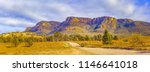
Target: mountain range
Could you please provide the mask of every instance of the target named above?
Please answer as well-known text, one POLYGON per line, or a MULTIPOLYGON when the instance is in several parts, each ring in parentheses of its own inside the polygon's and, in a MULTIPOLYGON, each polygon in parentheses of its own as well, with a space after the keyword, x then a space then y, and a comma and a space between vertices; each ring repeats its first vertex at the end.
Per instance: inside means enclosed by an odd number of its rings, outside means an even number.
POLYGON ((131 19, 119 19, 112 17, 107 16, 103 16, 103 17, 92 18, 76 17, 67 17, 65 21, 61 22, 53 21, 42 21, 36 24, 35 26, 31 27, 27 27, 25 31, 26 32, 34 32, 38 34, 53 34, 54 32, 58 32, 70 34, 84 34, 99 33, 103 33, 106 29, 110 32, 114 34, 135 34, 150 35, 150 24, 149 22, 139 21, 135 21, 131 19))

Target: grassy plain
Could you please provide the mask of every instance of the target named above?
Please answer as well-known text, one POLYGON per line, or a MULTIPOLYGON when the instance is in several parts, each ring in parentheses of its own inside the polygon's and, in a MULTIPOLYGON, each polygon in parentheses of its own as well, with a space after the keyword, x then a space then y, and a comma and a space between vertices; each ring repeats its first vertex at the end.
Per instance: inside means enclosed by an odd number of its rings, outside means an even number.
POLYGON ((9 43, 0 43, 0 54, 3 55, 38 55, 36 54, 45 55, 50 55, 48 54, 53 55, 69 55, 67 54, 71 55, 74 54, 72 55, 85 54, 91 54, 85 51, 83 51, 77 48, 75 48, 71 46, 66 42, 36 42, 32 45, 34 46, 28 47, 26 47, 24 43, 20 44, 18 47, 14 47, 9 43))
POLYGON ((14 46, 10 43, 0 43, 0 54, 3 55, 38 55, 36 54, 43 55, 89 55, 93 54, 88 51, 84 51, 86 50, 81 49, 82 47, 87 48, 101 48, 118 49, 132 50, 145 51, 149 51, 150 53, 150 36, 140 36, 140 37, 136 42, 136 37, 132 38, 133 37, 122 38, 118 40, 114 40, 113 39, 112 44, 108 45, 103 45, 102 41, 72 41, 76 43, 77 43, 81 46, 80 48, 71 46, 72 45, 68 44, 68 42, 63 41, 57 42, 34 42, 32 46, 31 47, 27 47, 26 48, 25 43, 21 43, 18 47, 12 47, 14 46))
POLYGON ((92 48, 104 48, 119 49, 133 50, 146 51, 150 51, 150 36, 140 36, 138 40, 135 40, 137 39, 132 37, 122 38, 118 40, 113 40, 112 43, 113 44, 103 45, 102 41, 77 41, 75 42, 79 44, 83 47, 92 48), (133 41, 134 40, 136 41, 133 41))

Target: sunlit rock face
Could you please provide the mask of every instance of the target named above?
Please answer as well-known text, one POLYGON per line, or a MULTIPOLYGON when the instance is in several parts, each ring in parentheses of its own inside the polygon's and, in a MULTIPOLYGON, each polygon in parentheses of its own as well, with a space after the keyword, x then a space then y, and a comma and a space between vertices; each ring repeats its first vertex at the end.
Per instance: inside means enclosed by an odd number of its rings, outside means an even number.
POLYGON ((150 35, 150 23, 141 21, 136 21, 129 19, 117 19, 113 17, 105 16, 101 17, 93 18, 75 17, 68 17, 64 20, 66 21, 61 22, 53 21, 42 21, 38 23, 33 27, 29 27, 25 30, 28 32, 35 32, 39 34, 53 34, 55 32, 59 32, 71 34, 84 33, 103 33, 106 29, 110 32, 116 34, 131 34, 136 33, 146 35, 150 35))
POLYGON ((66 22, 71 23, 78 22, 83 23, 87 23, 92 20, 91 18, 87 18, 79 17, 67 17, 65 21, 66 22))
POLYGON ((53 21, 42 21, 40 22, 35 25, 35 26, 30 28, 29 30, 29 27, 27 31, 31 32, 35 32, 39 34, 47 34, 52 31, 53 31, 54 27, 59 24, 59 22, 53 21))
POLYGON ((117 24, 116 26, 117 22, 117 19, 116 18, 104 16, 104 17, 93 18, 89 23, 91 23, 89 24, 94 26, 94 31, 99 32, 103 32, 105 29, 110 30, 113 32, 114 32, 114 29, 115 31, 117 24))

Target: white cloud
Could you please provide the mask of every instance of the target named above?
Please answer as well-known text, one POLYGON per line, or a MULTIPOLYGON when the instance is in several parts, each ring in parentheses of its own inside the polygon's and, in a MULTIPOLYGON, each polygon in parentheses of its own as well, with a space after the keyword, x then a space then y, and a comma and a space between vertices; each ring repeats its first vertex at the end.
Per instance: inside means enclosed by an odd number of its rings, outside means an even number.
POLYGON ((134 5, 129 5, 125 8, 127 9, 124 9, 126 13, 131 14, 133 13, 135 9, 134 5))
POLYGON ((31 18, 32 18, 37 21, 45 20, 49 20, 47 18, 43 16, 38 13, 31 11, 25 11, 21 13, 23 13, 23 14, 30 17, 31 18))
MULTIPOLYGON (((5 0, 7 1, 2 0, 1 2, 0 0, 0 7, 1 7, 7 10, 18 13, 25 15, 24 16, 32 18, 32 19, 37 21, 44 20, 49 20, 47 18, 41 15, 43 13, 41 12, 43 11, 37 12, 38 5, 39 7, 41 3, 39 2, 33 1, 35 0, 31 1, 19 0, 5 0)), ((43 4, 42 6, 44 6, 43 4)))
POLYGON ((0 24, 2 25, 15 26, 24 27, 33 26, 33 23, 25 20, 23 19, 19 19, 6 17, 0 17, 0 24))
MULTIPOLYGON (((142 5, 137 5, 136 2, 138 0, 93 0, 91 1, 89 0, 89 3, 94 4, 92 5, 89 4, 84 6, 87 7, 85 6, 90 7, 89 10, 90 8, 89 12, 95 10, 92 15, 94 16, 92 17, 102 16, 106 15, 109 16, 113 16, 119 18, 130 18, 134 20, 137 20, 146 21, 150 22, 148 19, 150 16, 150 7, 148 7, 149 5, 149 3, 145 3, 145 6, 144 4, 142 5), (144 13, 148 12, 147 13, 147 14, 144 13)), ((85 9, 84 7, 83 10, 85 9)))
POLYGON ((150 18, 150 13, 149 15, 150 11, 150 8, 148 4, 145 4, 145 5, 141 7, 142 6, 137 6, 136 9, 135 13, 129 17, 135 20, 145 21, 150 22, 149 20, 150 18))
POLYGON ((123 16, 127 16, 133 14, 135 10, 135 6, 133 1, 125 0, 104 0, 106 1, 101 1, 102 3, 102 7, 104 7, 106 11, 109 11, 109 13, 113 13, 113 14, 121 16, 122 15, 123 16))
POLYGON ((145 7, 140 7, 140 10, 138 9, 139 7, 135 4, 135 0, 86 0, 80 3, 80 2, 74 4, 74 6, 68 2, 62 2, 55 0, 57 1, 51 1, 53 0, 47 1, 41 0, 37 1, 33 0, 0 0, 0 7, 2 7, 8 10, 9 10, 20 13, 37 21, 43 20, 47 20, 56 19, 61 20, 65 17, 68 16, 73 16, 71 15, 78 16, 95 17, 104 15, 108 15, 117 17, 122 18, 123 17, 135 18, 137 16, 139 16, 139 11, 141 15, 145 14, 144 13, 144 12, 141 13, 140 11, 147 10, 143 8, 145 7), (135 17, 133 17, 134 15, 135 17))
POLYGON ((112 6, 116 6, 119 2, 119 0, 107 0, 103 1, 105 2, 112 6))
POLYGON ((113 16, 119 18, 130 18, 136 20, 149 21, 150 16, 149 12, 150 14, 149 2, 144 5, 139 6, 135 4, 136 0, 60 0, 37 0, 0 0, 0 16, 3 15, 7 15, 8 13, 8 16, 0 17, 0 24, 1 24, 9 26, 23 27, 35 25, 38 22, 42 20, 46 20, 51 21, 49 20, 63 21, 67 16, 71 16, 88 17, 92 17, 109 16, 113 16), (17 14, 17 13, 21 15, 26 17, 29 18, 29 19, 26 19, 22 17, 12 17, 11 15, 15 16, 17 14), (6 11, 5 10, 9 12, 10 11, 10 13, 4 12, 6 11), (14 13, 11 13, 11 12, 15 12, 14 13))
POLYGON ((74 9, 68 5, 67 4, 59 3, 51 3, 53 4, 49 4, 48 6, 50 9, 54 9, 58 11, 63 14, 67 13, 71 14, 69 13, 74 13, 74 9))

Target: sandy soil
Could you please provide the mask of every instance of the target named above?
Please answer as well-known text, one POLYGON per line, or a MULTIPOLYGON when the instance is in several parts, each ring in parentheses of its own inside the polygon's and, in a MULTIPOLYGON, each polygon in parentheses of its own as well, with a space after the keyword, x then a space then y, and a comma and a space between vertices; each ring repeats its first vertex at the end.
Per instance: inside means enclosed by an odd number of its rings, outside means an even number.
POLYGON ((128 50, 118 49, 113 49, 99 48, 90 48, 82 47, 78 44, 74 42, 67 42, 72 46, 78 48, 81 50, 83 50, 96 55, 150 55, 150 53, 148 52, 144 52, 132 50, 128 50))

